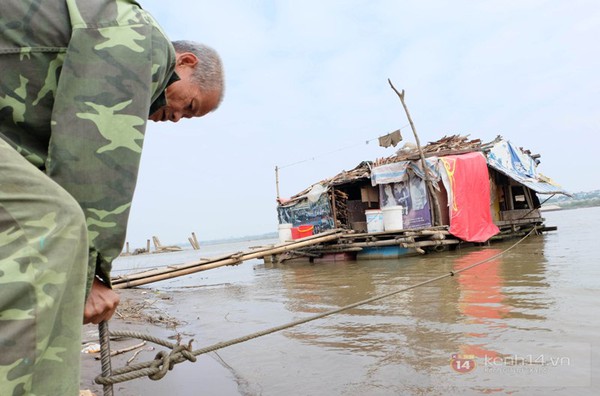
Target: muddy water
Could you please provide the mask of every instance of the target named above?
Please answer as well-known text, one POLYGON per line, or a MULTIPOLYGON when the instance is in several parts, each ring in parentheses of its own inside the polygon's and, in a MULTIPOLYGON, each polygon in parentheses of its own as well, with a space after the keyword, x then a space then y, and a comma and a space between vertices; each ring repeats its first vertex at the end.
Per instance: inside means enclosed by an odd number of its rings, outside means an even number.
MULTIPOLYGON (((180 364, 161 381, 138 380, 120 385, 118 395, 445 395, 449 394, 590 395, 600 393, 600 261, 595 227, 600 224, 600 207, 546 213, 547 224, 559 226, 558 232, 529 238, 501 257, 457 275, 316 321, 230 347, 200 357, 197 363, 180 364)), ((467 249, 406 259, 313 264, 273 265, 257 260, 234 267, 226 267, 152 285, 156 293, 172 295, 172 300, 158 300, 163 310, 186 323, 178 328, 185 339, 194 338, 194 349, 248 334, 406 287, 484 260, 510 247, 515 240, 477 249, 467 249)), ((246 246, 206 245, 201 251, 159 255, 144 259, 136 257, 118 260, 117 269, 167 264, 239 250, 246 246)))

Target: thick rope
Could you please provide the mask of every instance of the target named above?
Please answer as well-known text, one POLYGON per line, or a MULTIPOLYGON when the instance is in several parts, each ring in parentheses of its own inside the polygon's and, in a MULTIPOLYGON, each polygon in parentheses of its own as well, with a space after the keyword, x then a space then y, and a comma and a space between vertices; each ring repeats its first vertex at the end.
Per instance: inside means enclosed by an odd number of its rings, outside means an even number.
MULTIPOLYGON (((102 376, 107 377, 112 376, 112 372, 110 354, 110 338, 108 326, 108 321, 102 321, 99 325, 99 335, 101 346, 101 360, 102 376)), ((113 396, 113 387, 112 383, 105 383, 103 387, 104 396, 113 396)))
MULTIPOLYGON (((115 336, 137 338, 159 344, 171 349, 170 354, 162 351, 157 354, 154 360, 113 370, 110 376, 103 374, 95 378, 96 383, 105 385, 123 382, 146 376, 156 380, 161 378, 176 364, 187 360, 196 362, 196 356, 248 341, 260 337, 313 321, 370 303, 450 277, 496 259, 515 247, 537 230, 535 226, 521 239, 503 251, 493 256, 458 270, 447 273, 410 286, 335 309, 264 330, 192 351, 191 342, 187 345, 174 344, 143 333, 128 331, 114 331, 109 334, 115 336)), ((102 359, 103 369, 105 356, 103 354, 102 359)), ((107 359, 110 360, 110 354, 107 359)))

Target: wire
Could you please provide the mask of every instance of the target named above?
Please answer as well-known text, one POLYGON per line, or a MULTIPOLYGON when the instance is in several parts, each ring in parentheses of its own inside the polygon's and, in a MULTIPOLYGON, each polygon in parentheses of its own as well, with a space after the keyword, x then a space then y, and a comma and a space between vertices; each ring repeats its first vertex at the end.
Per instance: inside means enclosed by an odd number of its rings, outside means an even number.
MULTIPOLYGON (((281 166, 276 167, 279 169, 284 169, 293 166, 301 164, 306 162, 313 161, 319 158, 335 153, 353 148, 363 144, 368 144, 379 139, 379 137, 367 140, 363 143, 359 143, 348 146, 343 147, 324 153, 302 160, 291 163, 281 166)), ((409 124, 406 124, 397 130, 401 130, 409 126, 409 124)))

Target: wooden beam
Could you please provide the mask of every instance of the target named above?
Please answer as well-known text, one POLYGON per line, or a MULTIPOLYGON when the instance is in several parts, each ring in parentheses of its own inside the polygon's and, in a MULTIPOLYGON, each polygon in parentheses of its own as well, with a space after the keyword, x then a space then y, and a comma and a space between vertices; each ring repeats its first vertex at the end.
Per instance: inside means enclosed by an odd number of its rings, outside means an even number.
POLYGON ((439 202, 437 198, 437 194, 430 177, 429 176, 429 172, 417 132, 407 106, 404 100, 404 89, 401 93, 395 88, 390 79, 387 80, 389 84, 399 97, 405 111, 414 135, 422 165, 427 187, 432 200, 433 213, 433 222, 435 226, 441 225, 441 211, 439 202))

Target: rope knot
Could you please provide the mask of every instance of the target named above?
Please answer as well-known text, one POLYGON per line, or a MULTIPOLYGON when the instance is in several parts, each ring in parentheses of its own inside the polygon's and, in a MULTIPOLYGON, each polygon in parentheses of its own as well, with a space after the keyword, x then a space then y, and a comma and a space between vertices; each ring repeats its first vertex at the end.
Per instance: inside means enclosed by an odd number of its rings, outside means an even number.
POLYGON ((175 348, 174 348, 173 352, 177 351, 178 352, 186 359, 191 362, 196 362, 197 358, 196 357, 192 352, 192 345, 193 339, 191 339, 188 344, 189 345, 179 345, 175 348))
POLYGON ((160 380, 166 375, 168 371, 172 370, 176 363, 186 360, 193 362, 197 360, 191 351, 191 344, 193 340, 192 340, 186 345, 176 345, 169 354, 164 351, 158 352, 150 366, 151 369, 159 369, 156 373, 147 375, 151 380, 160 380))

